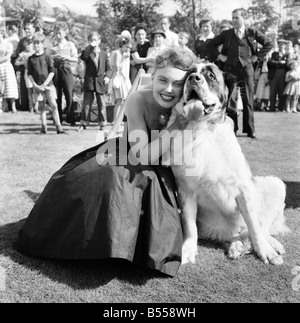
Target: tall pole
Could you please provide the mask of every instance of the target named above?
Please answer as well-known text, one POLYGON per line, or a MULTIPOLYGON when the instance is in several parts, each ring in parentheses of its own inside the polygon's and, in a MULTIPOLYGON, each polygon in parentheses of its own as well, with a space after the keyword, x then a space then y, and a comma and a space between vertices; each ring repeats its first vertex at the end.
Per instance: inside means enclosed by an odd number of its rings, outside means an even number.
POLYGON ((279 38, 279 33, 282 22, 282 8, 283 10, 282 5, 282 0, 279 0, 279 16, 277 30, 277 38, 279 38))
MULTIPOLYGON (((193 16, 193 34, 194 32, 193 37, 195 41, 196 39, 196 32, 197 28, 196 23, 196 5, 195 0, 192 0, 192 4, 193 16)), ((202 3, 202 0, 201 1, 200 3, 202 3)))

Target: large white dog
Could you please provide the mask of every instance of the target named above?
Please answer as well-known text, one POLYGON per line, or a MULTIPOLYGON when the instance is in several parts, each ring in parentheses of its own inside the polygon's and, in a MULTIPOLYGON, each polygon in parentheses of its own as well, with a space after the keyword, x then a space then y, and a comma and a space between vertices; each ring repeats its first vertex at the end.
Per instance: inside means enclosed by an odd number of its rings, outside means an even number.
POLYGON ((254 249, 261 260, 267 264, 282 265, 283 261, 284 247, 272 236, 290 231, 285 224, 284 213, 286 191, 285 184, 277 177, 259 177, 253 176, 234 134, 231 122, 226 117, 226 107, 235 101, 236 92, 232 91, 228 95, 228 88, 225 84, 222 72, 213 64, 199 64, 187 77, 185 84, 182 104, 178 104, 172 115, 169 124, 173 122, 177 113, 185 116, 189 121, 186 129, 176 136, 171 153, 163 156, 163 163, 171 166, 178 185, 179 197, 182 209, 182 221, 184 236, 182 263, 195 262, 197 251, 198 237, 223 242, 228 249, 229 258, 237 259, 254 249))

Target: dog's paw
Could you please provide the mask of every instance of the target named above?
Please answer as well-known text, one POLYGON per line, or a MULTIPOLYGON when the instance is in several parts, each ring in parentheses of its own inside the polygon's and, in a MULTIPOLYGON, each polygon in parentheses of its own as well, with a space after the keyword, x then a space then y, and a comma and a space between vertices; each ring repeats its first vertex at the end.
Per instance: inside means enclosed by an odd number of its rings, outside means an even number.
POLYGON ((245 240, 244 242, 240 240, 239 240, 232 242, 229 248, 228 253, 229 258, 235 260, 239 259, 245 255, 246 254, 251 253, 252 249, 252 246, 250 240, 245 240))
POLYGON ((260 243, 259 247, 255 249, 257 250, 256 251, 261 260, 266 264, 271 264, 276 265, 278 266, 284 264, 283 259, 271 245, 265 241, 265 242, 260 243))
POLYGON ((197 242, 194 241, 194 239, 188 239, 183 243, 182 252, 182 262, 183 266, 184 264, 193 263, 193 265, 196 261, 196 257, 198 253, 197 248, 197 242))
POLYGON ((285 250, 284 246, 278 241, 274 238, 270 236, 269 238, 268 236, 268 241, 272 248, 280 255, 284 255, 286 253, 285 250))

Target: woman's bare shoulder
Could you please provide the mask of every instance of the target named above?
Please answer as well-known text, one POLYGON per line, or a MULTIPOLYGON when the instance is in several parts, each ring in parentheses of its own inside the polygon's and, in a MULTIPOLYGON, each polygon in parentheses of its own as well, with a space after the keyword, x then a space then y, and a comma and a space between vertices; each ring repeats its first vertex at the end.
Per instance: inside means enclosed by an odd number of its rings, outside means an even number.
POLYGON ((152 96, 152 90, 150 89, 144 89, 133 92, 130 96, 129 95, 126 101, 126 115, 128 112, 133 113, 138 110, 138 111, 142 111, 146 108, 147 102, 152 96))

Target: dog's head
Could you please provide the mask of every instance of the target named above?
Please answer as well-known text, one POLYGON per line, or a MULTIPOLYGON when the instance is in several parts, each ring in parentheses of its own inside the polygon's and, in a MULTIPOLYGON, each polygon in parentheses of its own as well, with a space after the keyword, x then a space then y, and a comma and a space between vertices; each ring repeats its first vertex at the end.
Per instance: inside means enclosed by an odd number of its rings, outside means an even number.
POLYGON ((191 121, 206 121, 212 123, 219 123, 224 121, 226 117, 226 110, 228 107, 228 102, 229 88, 226 84, 223 76, 223 72, 214 64, 210 63, 202 63, 197 65, 187 73, 183 91, 183 98, 184 104, 182 113, 191 121))

